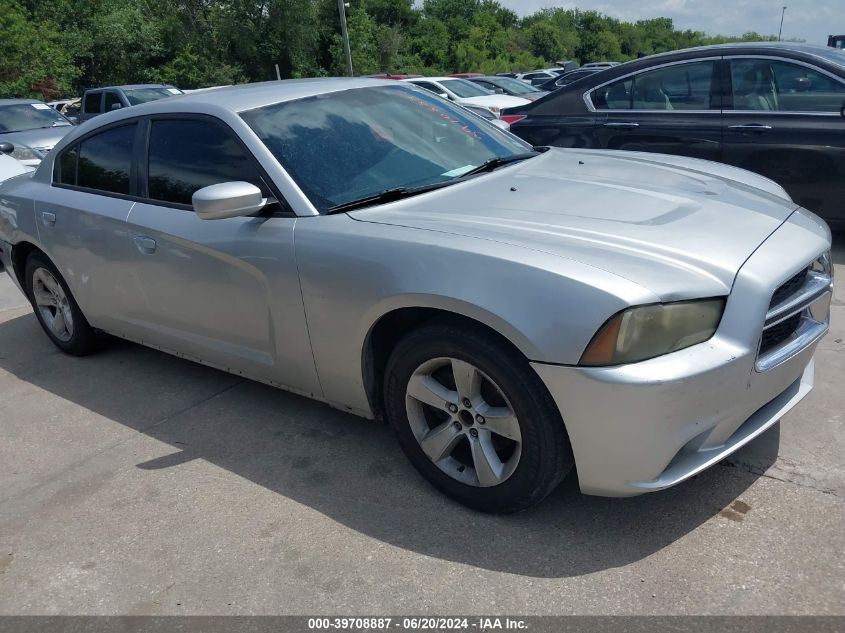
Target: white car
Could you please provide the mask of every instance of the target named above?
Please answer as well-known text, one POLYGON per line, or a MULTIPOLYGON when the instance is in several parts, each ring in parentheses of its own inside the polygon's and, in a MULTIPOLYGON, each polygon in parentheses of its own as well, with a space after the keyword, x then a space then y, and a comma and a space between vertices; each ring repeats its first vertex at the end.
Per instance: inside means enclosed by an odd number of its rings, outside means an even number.
POLYGON ((492 112, 498 117, 501 110, 508 108, 522 106, 531 102, 527 99, 491 92, 474 83, 461 78, 443 77, 425 77, 400 80, 422 87, 463 106, 481 106, 492 112))

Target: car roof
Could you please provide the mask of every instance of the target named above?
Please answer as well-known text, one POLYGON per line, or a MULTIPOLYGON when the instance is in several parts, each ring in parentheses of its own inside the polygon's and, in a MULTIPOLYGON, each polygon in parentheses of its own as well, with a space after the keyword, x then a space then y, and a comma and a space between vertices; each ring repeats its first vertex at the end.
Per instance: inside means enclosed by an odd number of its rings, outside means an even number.
MULTIPOLYGON (((466 79, 462 77, 436 76, 438 77, 423 77, 413 78, 413 80, 424 81, 452 81, 462 79, 466 79)), ((405 81, 412 81, 409 79, 405 81)))
POLYGON ((43 102, 36 99, 0 99, 0 106, 9 105, 31 104, 34 103, 41 103, 43 102))
POLYGON ((634 61, 664 57, 669 57, 673 55, 702 52, 712 53, 727 52, 734 52, 744 49, 760 52, 760 50, 785 51, 815 55, 828 51, 829 47, 803 43, 804 42, 778 42, 768 41, 766 42, 740 42, 710 45, 683 49, 651 55, 634 61))
POLYGON ((169 84, 131 84, 127 85, 120 85, 112 86, 94 87, 86 89, 86 92, 93 91, 118 89, 123 90, 148 89, 151 88, 172 88, 176 87, 169 84))
POLYGON ((395 86, 397 81, 388 79, 348 78, 313 78, 271 81, 222 87, 183 94, 174 95, 166 99, 157 100, 137 105, 124 110, 132 116, 139 116, 149 114, 207 110, 212 111, 227 110, 233 112, 240 112, 277 103, 315 96, 350 89, 379 86, 395 86))

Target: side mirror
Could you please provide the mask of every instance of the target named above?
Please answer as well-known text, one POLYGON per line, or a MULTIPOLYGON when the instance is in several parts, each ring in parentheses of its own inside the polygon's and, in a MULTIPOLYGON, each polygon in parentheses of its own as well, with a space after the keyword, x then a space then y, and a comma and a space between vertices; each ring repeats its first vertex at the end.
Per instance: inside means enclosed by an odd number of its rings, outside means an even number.
POLYGON ((267 205, 267 199, 263 197, 259 188, 251 183, 240 181, 233 181, 208 186, 195 191, 192 197, 192 205, 196 213, 201 219, 208 220, 231 218, 250 215, 259 211, 267 205))
POLYGON ((438 97, 439 96, 444 99, 450 99, 449 94, 445 92, 436 93, 438 94, 438 97))
POLYGON ((5 154, 11 154, 14 150, 14 145, 9 142, 0 142, 0 153, 5 154))
POLYGON ((501 88, 496 87, 494 92, 497 94, 504 94, 504 90, 501 88))
POLYGON ((110 110, 114 111, 115 110, 121 109, 123 107, 121 103, 115 103, 111 105, 110 110))

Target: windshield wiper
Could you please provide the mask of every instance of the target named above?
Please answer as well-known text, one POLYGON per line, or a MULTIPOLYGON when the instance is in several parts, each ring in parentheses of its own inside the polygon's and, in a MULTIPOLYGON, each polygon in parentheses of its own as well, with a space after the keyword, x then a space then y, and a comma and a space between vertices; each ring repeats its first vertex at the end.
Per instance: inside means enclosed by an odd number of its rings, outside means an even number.
POLYGON ((530 152, 521 153, 508 156, 491 158, 474 168, 464 173, 459 177, 463 178, 491 171, 497 168, 513 162, 524 160, 537 156, 541 152, 535 151, 530 152))
POLYGON ((334 214, 348 211, 359 208, 396 201, 429 191, 441 188, 453 183, 455 181, 445 181, 416 187, 397 187, 384 190, 373 195, 332 206, 327 209, 327 214, 334 214))

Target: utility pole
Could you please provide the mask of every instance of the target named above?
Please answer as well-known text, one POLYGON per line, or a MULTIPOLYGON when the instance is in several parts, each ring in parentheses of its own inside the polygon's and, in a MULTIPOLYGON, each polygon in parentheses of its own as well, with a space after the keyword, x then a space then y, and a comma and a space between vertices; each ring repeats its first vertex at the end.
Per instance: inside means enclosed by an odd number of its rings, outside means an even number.
POLYGON ((785 13, 787 6, 783 6, 782 10, 782 14, 779 31, 778 37, 778 41, 781 41, 782 31, 785 13))
POLYGON ((347 73, 349 76, 353 76, 353 71, 350 46, 347 27, 346 14, 345 8, 349 5, 343 0, 338 0, 341 29, 347 68, 347 73))

